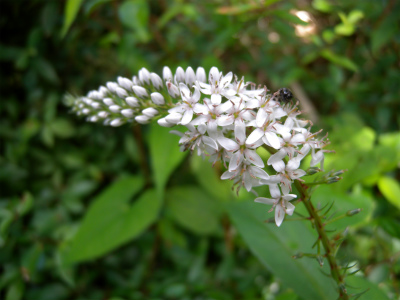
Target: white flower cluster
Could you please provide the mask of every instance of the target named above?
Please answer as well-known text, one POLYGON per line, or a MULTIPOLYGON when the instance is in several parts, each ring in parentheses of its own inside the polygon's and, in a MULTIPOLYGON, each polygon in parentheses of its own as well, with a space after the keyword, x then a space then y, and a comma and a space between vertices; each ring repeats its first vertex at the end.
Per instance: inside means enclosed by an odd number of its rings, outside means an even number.
POLYGON ((274 205, 276 225, 280 226, 286 214, 293 215, 294 205, 289 202, 297 196, 291 193, 293 180, 298 180, 307 173, 300 168, 300 163, 305 156, 311 154, 311 167, 320 163, 323 170, 324 148, 328 143, 327 139, 318 140, 315 133, 311 132, 311 122, 296 118, 300 113, 295 103, 286 97, 289 91, 284 89, 272 94, 265 87, 256 89, 255 84, 237 78, 231 72, 225 75, 215 67, 211 68, 207 79, 205 69, 199 67, 195 72, 190 66, 186 71, 179 66, 174 75, 168 67, 163 68, 163 79, 143 68, 131 79, 118 77, 117 82, 109 82, 95 91, 89 92, 87 96, 75 99, 73 110, 79 115, 85 115, 90 122, 102 121, 104 125, 119 126, 125 123, 135 121, 144 125, 154 119, 162 126, 167 127, 182 125, 189 129, 185 133, 170 131, 181 136, 180 141, 181 151, 189 149, 204 157, 208 157, 213 164, 221 160, 228 170, 222 174, 221 179, 232 179, 238 190, 243 187, 248 191, 253 191, 253 187, 268 185, 271 198, 258 197, 254 201, 274 205), (276 174, 269 174, 264 170, 265 164, 256 151, 261 146, 266 147, 273 152, 266 163, 275 170, 276 174))

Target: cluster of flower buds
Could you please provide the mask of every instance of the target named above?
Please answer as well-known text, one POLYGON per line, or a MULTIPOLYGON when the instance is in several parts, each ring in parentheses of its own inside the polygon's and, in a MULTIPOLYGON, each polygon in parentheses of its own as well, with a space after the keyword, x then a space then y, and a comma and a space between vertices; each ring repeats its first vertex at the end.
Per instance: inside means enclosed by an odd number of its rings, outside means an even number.
POLYGON ((276 225, 280 226, 286 214, 293 215, 294 205, 289 202, 297 196, 291 193, 293 180, 300 180, 307 172, 299 168, 303 158, 311 154, 311 167, 319 164, 323 170, 324 152, 323 148, 328 144, 327 138, 317 139, 317 133, 311 133, 311 122, 297 118, 300 112, 289 90, 283 89, 271 94, 266 87, 262 88, 235 76, 231 72, 225 75, 215 67, 211 68, 208 78, 203 68, 199 68, 195 71, 190 67, 185 70, 179 67, 174 75, 168 67, 163 68, 163 78, 143 68, 131 79, 118 77, 116 82, 109 82, 95 91, 90 91, 86 97, 74 99, 73 109, 77 114, 86 116, 87 120, 93 122, 101 121, 104 125, 119 126, 125 123, 137 122, 143 124, 156 120, 159 125, 166 127, 182 125, 187 128, 187 132, 170 131, 181 136, 180 141, 181 151, 190 149, 199 155, 208 158, 214 164, 221 160, 227 169, 220 178, 233 180, 238 190, 243 187, 248 191, 254 192, 253 187, 268 185, 271 198, 257 197, 255 201, 272 205, 275 210, 276 225), (275 169, 275 174, 268 174, 265 170, 265 164, 256 150, 260 147, 265 147, 273 153, 265 163, 275 169))

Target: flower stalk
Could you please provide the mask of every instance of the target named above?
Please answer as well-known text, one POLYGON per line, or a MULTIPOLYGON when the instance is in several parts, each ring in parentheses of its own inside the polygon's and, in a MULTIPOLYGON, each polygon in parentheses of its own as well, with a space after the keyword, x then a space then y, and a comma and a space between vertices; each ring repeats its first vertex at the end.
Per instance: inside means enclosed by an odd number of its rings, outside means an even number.
MULTIPOLYGON (((227 169, 221 176, 222 180, 232 180, 237 192, 242 188, 257 195, 255 201, 273 206, 270 211, 275 210, 275 224, 280 227, 286 215, 293 215, 296 206, 290 202, 298 196, 292 193, 292 185, 296 187, 310 217, 301 217, 312 222, 318 234, 317 246, 318 254, 303 254, 298 257, 304 256, 315 257, 322 266, 324 256, 328 260, 332 276, 339 288, 340 299, 348 299, 344 279, 336 260, 335 255, 338 247, 329 239, 325 225, 338 219, 333 219, 324 223, 320 210, 316 210, 310 199, 313 186, 338 182, 343 171, 329 172, 321 180, 305 184, 301 177, 323 171, 324 153, 332 151, 322 149, 330 143, 326 136, 321 138, 316 137, 321 131, 311 132, 312 121, 299 119, 300 112, 291 92, 285 88, 272 93, 265 86, 256 88, 255 84, 239 78, 231 72, 225 75, 215 67, 211 68, 207 78, 205 70, 199 66, 195 72, 190 66, 185 70, 179 66, 174 75, 168 67, 164 67, 162 77, 143 68, 131 79, 118 77, 116 82, 109 82, 97 90, 89 92, 86 97, 68 97, 67 102, 77 115, 86 117, 88 122, 101 122, 105 125, 116 127, 128 123, 146 124, 155 121, 162 127, 183 126, 187 128, 187 132, 170 131, 180 136, 179 142, 181 151, 190 150, 214 164, 220 161, 227 169), (266 163, 274 173, 270 174, 265 171, 265 163, 256 151, 260 146, 265 148, 272 154, 266 163), (267 197, 258 197, 256 188, 259 186, 268 186, 269 190, 267 197), (311 161, 308 169, 303 170, 300 165, 303 159, 311 154, 311 161), (320 255, 320 243, 325 250, 325 254, 320 255)), ((357 211, 349 211, 346 216, 354 215, 357 211)))

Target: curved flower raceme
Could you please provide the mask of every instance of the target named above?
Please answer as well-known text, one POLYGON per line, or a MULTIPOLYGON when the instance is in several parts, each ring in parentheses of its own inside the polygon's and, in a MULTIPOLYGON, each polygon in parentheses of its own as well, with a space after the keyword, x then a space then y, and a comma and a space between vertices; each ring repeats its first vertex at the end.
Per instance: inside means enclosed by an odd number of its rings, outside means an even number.
POLYGON ((289 201, 294 199, 296 195, 290 194, 292 183, 307 174, 299 166, 304 157, 311 155, 311 167, 320 163, 322 170, 325 150, 321 150, 330 142, 325 138, 317 140, 316 133, 311 133, 311 122, 297 118, 300 113, 295 102, 280 101, 277 93, 270 93, 266 87, 257 89, 255 84, 245 81, 243 76, 240 80, 231 72, 225 75, 215 67, 210 69, 208 79, 204 68, 199 68, 195 71, 190 67, 185 70, 179 67, 174 74, 168 67, 164 67, 162 77, 143 68, 139 71, 138 75, 131 78, 118 77, 116 82, 108 82, 97 90, 89 92, 87 96, 71 99, 70 104, 77 115, 84 116, 88 122, 98 122, 115 127, 134 122, 145 124, 156 120, 162 127, 185 126, 188 132, 170 131, 181 136, 179 143, 182 151, 190 149, 204 158, 208 157, 213 164, 221 160, 227 169, 220 178, 233 180, 238 190, 243 187, 248 191, 255 192, 253 188, 262 185, 269 185, 271 198, 257 197, 256 202, 274 205, 276 225, 280 226, 286 214, 292 215, 295 207, 289 201), (265 164, 256 151, 260 147, 266 147, 274 152, 266 163, 270 169, 269 174, 264 170, 265 164))

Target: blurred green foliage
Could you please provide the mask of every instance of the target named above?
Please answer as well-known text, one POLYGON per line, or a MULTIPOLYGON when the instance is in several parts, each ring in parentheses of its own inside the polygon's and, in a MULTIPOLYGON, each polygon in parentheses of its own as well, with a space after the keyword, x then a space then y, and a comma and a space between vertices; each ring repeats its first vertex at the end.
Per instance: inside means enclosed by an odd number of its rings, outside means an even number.
POLYGON ((363 208, 361 214, 332 223, 332 229, 346 230, 347 236, 337 257, 344 264, 356 262, 362 276, 348 278, 356 293, 369 289, 360 299, 396 299, 399 295, 400 257, 400 132, 400 45, 399 25, 400 7, 399 1, 276 1, 131 1, 89 0, 47 1, 43 0, 21 1, 2 0, 1 4, 0 27, 1 98, 0 113, 0 174, 1 190, 0 213, 0 298, 8 300, 31 299, 321 299, 335 299, 335 292, 328 278, 321 276, 318 263, 307 259, 293 260, 290 256, 300 251, 309 252, 315 234, 307 223, 287 222, 279 229, 261 222, 270 217, 264 206, 246 201, 253 197, 244 193, 234 197, 229 184, 218 179, 223 167, 210 165, 178 151, 177 138, 167 134, 168 130, 155 126, 110 128, 87 123, 70 114, 62 102, 65 92, 80 95, 120 76, 129 77, 143 67, 160 72, 163 66, 216 66, 225 72, 230 71, 275 90, 283 86, 298 86, 315 107, 320 121, 315 127, 328 129, 335 154, 328 154, 326 169, 349 169, 341 182, 317 189, 314 198, 322 206, 335 201, 334 210, 339 214, 355 208, 363 208))

